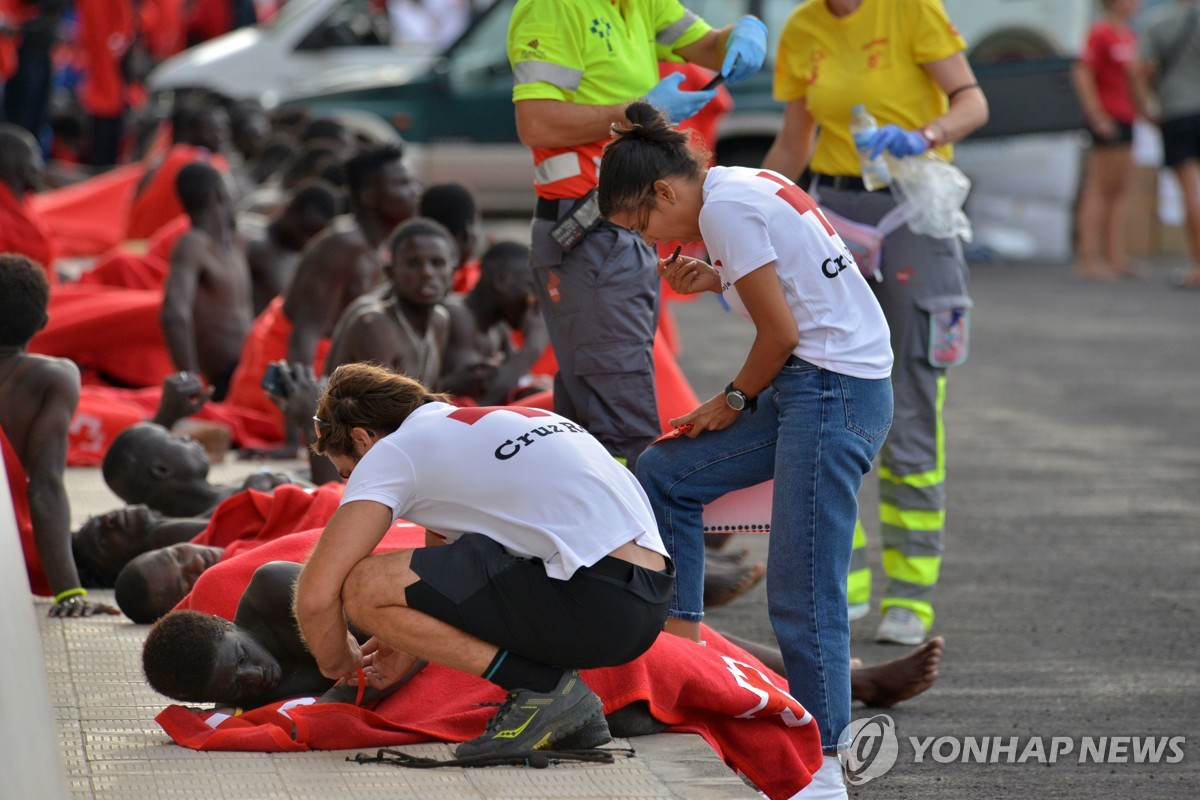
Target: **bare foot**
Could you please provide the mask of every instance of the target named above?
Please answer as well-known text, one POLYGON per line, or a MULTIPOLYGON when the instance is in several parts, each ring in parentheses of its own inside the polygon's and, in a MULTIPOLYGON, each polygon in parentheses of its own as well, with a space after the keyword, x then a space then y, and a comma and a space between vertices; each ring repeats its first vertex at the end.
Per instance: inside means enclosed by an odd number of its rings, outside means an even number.
POLYGON ((737 548, 727 552, 723 550, 715 551, 705 550, 706 563, 718 563, 730 565, 737 565, 742 563, 749 555, 749 548, 737 548))
POLYGON ((936 636, 901 658, 878 665, 852 671, 852 697, 871 707, 888 708, 902 701, 913 697, 927 690, 937 680, 939 662, 944 649, 944 639, 936 636))
POLYGON ((1111 281, 1116 280, 1118 276, 1106 266, 1088 265, 1078 264, 1075 273, 1078 278, 1083 280, 1104 281, 1111 281))
POLYGON ((1141 280, 1146 277, 1145 272, 1140 265, 1127 261, 1125 262, 1114 262, 1113 267, 1113 274, 1117 277, 1141 280))
POLYGON ((761 561, 748 565, 738 563, 732 564, 706 559, 704 585, 704 602, 706 607, 713 607, 726 604, 755 586, 765 576, 766 566, 761 561))
POLYGON ((1200 288, 1200 266, 1195 266, 1190 269, 1177 269, 1172 272, 1171 281, 1176 288, 1189 289, 1193 289, 1200 288))

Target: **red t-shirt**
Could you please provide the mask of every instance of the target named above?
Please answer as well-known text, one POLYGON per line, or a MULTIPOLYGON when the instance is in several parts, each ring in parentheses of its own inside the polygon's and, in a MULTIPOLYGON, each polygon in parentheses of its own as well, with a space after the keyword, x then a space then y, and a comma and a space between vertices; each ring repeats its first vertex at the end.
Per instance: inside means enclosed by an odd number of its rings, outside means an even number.
POLYGON ((1105 112, 1115 120, 1125 124, 1132 124, 1135 114, 1135 107, 1126 73, 1129 65, 1137 56, 1137 42, 1135 32, 1129 28, 1115 28, 1107 20, 1100 20, 1091 27, 1081 60, 1093 71, 1100 100, 1105 112))

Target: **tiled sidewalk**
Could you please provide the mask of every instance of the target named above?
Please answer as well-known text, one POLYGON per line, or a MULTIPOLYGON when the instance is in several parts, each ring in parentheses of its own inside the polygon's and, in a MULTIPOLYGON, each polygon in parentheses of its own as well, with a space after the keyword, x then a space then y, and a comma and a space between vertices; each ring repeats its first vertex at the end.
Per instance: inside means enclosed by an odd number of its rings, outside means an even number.
MULTIPOLYGON (((317 752, 301 754, 199 753, 174 745, 153 718, 169 701, 154 693, 141 678, 140 649, 147 629, 118 616, 64 621, 45 617, 46 601, 39 601, 37 608, 47 679, 71 799, 136 800, 159 798, 254 800, 273 798, 328 800, 353 797, 357 800, 416 798, 458 799, 499 798, 753 798, 759 796, 724 765, 697 735, 665 734, 616 742, 637 751, 633 758, 618 757, 613 765, 561 764, 542 770, 509 767, 478 769, 412 769, 346 762, 356 751, 317 752)), ((107 490, 97 469, 72 469, 67 476, 74 526, 89 516, 121 505, 107 490)), ((210 478, 215 483, 233 482, 261 466, 229 461, 213 468, 210 478)), ((405 752, 442 759, 452 757, 447 744, 405 746, 405 752)), ((271 465, 272 470, 301 469, 298 461, 271 465)), ((92 597, 111 600, 112 592, 94 591, 92 597)))

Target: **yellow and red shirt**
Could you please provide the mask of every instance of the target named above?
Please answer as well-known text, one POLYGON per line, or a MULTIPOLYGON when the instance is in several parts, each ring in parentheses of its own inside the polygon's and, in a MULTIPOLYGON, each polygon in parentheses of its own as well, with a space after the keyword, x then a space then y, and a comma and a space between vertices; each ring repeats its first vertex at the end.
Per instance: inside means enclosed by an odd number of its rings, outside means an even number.
MULTIPOLYGON (((909 130, 920 129, 944 113, 948 105, 945 93, 921 66, 966 50, 966 43, 950 21, 940 0, 864 0, 857 10, 841 18, 833 15, 823 0, 807 0, 791 13, 781 35, 776 63, 773 89, 775 98, 784 103, 802 99, 814 120, 821 126, 810 167, 816 172, 834 175, 858 175, 860 170, 858 157, 848 130, 853 105, 863 104, 881 126, 892 123, 909 130)), ((949 161, 953 150, 947 145, 937 149, 949 161)))
MULTIPOLYGON (((712 27, 675 0, 519 0, 512 14, 508 34, 508 56, 514 72, 513 100, 549 99, 585 105, 612 105, 626 103, 645 95, 658 81, 658 61, 682 61, 675 51, 701 39, 712 27)), ((538 196, 549 199, 582 197, 596 185, 598 164, 607 136, 593 143, 563 148, 534 148, 535 186, 538 196)))

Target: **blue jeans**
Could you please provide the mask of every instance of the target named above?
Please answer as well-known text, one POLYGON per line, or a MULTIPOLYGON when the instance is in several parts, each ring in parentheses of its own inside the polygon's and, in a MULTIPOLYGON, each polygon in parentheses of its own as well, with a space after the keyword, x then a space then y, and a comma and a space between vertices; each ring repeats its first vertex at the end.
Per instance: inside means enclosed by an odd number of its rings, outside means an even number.
POLYGON ((638 459, 636 471, 654 509, 662 538, 676 565, 676 582, 669 615, 696 622, 703 618, 704 547, 701 515, 702 505, 734 490, 775 478, 767 578, 768 612, 784 661, 791 693, 817 720, 826 751, 836 750, 838 733, 850 722, 849 633, 846 603, 846 583, 858 510, 857 493, 886 436, 892 417, 891 380, 864 380, 831 372, 792 357, 759 398, 757 412, 742 412, 731 428, 663 442, 650 448, 638 459))

